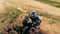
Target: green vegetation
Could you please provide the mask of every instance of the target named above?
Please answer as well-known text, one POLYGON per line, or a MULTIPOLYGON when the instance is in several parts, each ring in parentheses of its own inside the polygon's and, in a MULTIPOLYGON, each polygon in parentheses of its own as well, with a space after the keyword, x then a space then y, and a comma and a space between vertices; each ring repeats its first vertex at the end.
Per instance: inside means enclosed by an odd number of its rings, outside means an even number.
POLYGON ((15 18, 17 14, 18 15, 22 13, 23 12, 19 10, 14 8, 6 8, 6 13, 1 17, 0 15, 1 18, 4 17, 4 20, 2 22, 3 24, 5 19, 6 22, 7 20, 10 24, 11 23, 15 20, 14 16, 15 18))
POLYGON ((4 8, 6 9, 6 13, 2 14, 0 14, 0 33, 6 26, 6 25, 10 23, 11 25, 15 19, 14 17, 16 17, 16 15, 19 15, 23 12, 15 8, 9 7, 4 8))
POLYGON ((42 13, 37 14, 44 17, 45 17, 49 19, 50 19, 50 24, 57 23, 55 22, 60 22, 60 17, 54 16, 52 14, 44 13, 46 12, 42 13))
POLYGON ((56 7, 60 8, 60 3, 58 2, 47 0, 35 0, 38 1, 49 4, 56 7))
POLYGON ((18 15, 22 13, 20 10, 12 8, 7 8, 6 12, 7 11, 6 15, 5 13, 5 18, 9 20, 10 24, 11 23, 13 22, 15 18, 12 17, 16 17, 14 16, 18 15))

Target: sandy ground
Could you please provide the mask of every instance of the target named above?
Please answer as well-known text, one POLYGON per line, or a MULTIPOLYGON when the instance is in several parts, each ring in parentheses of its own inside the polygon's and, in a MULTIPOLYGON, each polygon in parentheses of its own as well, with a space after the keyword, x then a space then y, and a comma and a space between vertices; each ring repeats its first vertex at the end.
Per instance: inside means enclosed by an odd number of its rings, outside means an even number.
POLYGON ((18 9, 19 7, 26 10, 30 9, 28 10, 35 10, 47 12, 51 14, 59 15, 60 17, 60 8, 54 7, 50 5, 39 2, 32 0, 26 0, 28 1, 24 0, 15 0, 9 1, 11 0, 5 0, 5 2, 7 2, 13 5, 14 7, 15 5, 18 9))
POLYGON ((5 10, 3 0, 0 0, 0 14, 5 13, 5 10))

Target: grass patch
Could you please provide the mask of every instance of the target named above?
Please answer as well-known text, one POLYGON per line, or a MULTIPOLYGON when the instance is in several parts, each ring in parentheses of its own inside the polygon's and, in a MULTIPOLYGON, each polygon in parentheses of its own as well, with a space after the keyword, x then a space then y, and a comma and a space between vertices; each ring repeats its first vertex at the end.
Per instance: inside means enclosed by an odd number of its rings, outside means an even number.
POLYGON ((60 17, 54 16, 52 14, 44 13, 39 13, 38 15, 45 17, 49 19, 50 19, 50 22, 51 24, 55 23, 60 22, 60 17))
POLYGON ((38 1, 49 4, 56 7, 60 8, 60 3, 58 2, 47 0, 35 0, 38 1))
MULTIPOLYGON (((6 7, 6 13, 0 18, 4 17, 5 21, 9 21, 7 22, 12 23, 13 22, 15 18, 13 18, 17 15, 21 14, 23 12, 17 9, 13 8, 9 7, 11 8, 6 7)), ((4 23, 4 20, 2 20, 2 23, 4 23)))
POLYGON ((5 10, 6 8, 6 13, 1 15, 0 16, 0 31, 1 31, 5 28, 3 27, 7 27, 5 26, 10 23, 10 24, 14 22, 13 21, 16 19, 14 18, 16 15, 20 15, 22 12, 23 14, 23 12, 17 9, 9 7, 10 8, 6 7, 5 10))
POLYGON ((15 16, 21 14, 23 12, 17 9, 11 8, 6 8, 7 13, 6 13, 4 17, 8 20, 10 21, 8 22, 12 23, 14 20, 13 16, 14 18, 15 16))

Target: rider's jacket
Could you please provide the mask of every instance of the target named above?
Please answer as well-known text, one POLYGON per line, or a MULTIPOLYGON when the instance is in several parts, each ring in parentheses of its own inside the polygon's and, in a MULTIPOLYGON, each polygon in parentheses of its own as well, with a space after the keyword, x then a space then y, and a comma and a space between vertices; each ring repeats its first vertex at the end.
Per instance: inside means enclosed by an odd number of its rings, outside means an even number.
POLYGON ((29 14, 29 17, 32 18, 36 18, 37 16, 36 17, 35 12, 31 12, 33 13, 29 14))

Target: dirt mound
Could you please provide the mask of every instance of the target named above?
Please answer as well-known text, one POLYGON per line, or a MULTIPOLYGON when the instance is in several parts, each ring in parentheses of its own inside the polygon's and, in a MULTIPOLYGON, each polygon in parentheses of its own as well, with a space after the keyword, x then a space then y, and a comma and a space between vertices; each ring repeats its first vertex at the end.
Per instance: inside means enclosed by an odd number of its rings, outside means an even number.
MULTIPOLYGON (((17 27, 17 29, 20 30, 21 28, 20 27, 22 26, 22 22, 24 18, 27 14, 28 13, 23 13, 19 15, 13 23, 9 25, 4 29, 3 34, 5 34, 12 33, 10 34, 14 33, 12 34, 18 34, 18 33, 15 29, 14 31, 14 27, 18 26, 17 27), (8 29, 9 32, 7 32, 8 29)), ((40 34, 41 30, 40 31, 40 27, 37 27, 33 33, 30 29, 30 34, 40 34)))
MULTIPOLYGON (((60 26, 60 22, 58 25, 58 23, 56 24, 55 22, 55 26, 53 23, 51 26, 50 21, 51 20, 44 17, 41 18, 42 22, 41 25, 36 29, 35 30, 39 32, 43 32, 45 34, 57 34, 55 33, 59 34, 60 30, 59 32, 60 29, 57 28, 60 28, 60 27, 56 27, 59 26, 60 26)), ((22 14, 17 18, 17 22, 22 22, 22 21, 27 14, 28 13, 24 13, 22 14)))
MULTIPOLYGON (((31 30, 30 30, 30 34, 38 34, 42 33, 43 34, 60 34, 60 23, 52 24, 51 26, 50 21, 51 20, 44 17, 42 17, 41 21, 42 19, 41 25, 36 28, 34 32, 31 32, 31 30)), ((19 15, 13 23, 9 25, 6 29, 11 28, 13 29, 13 27, 19 26, 17 27, 23 26, 22 23, 22 22, 24 18, 27 14, 28 13, 23 13, 19 15), (11 25, 12 25, 12 26, 11 27, 11 25)), ((10 31, 14 33, 15 31, 16 34, 18 33, 14 30, 10 31)), ((5 33, 5 32, 4 31, 4 33, 5 33)), ((7 33, 8 33, 8 32, 7 31, 7 33)))
MULTIPOLYGON (((24 18, 27 14, 28 13, 23 13, 21 14, 20 14, 12 24, 8 25, 7 26, 5 29, 6 30, 10 29, 9 28, 13 29, 13 27, 19 26, 17 27, 22 26, 22 22, 24 18)), ((49 23, 45 20, 47 19, 41 19, 43 20, 41 24, 41 29, 40 26, 36 28, 34 32, 31 32, 31 30, 30 30, 30 34, 36 34, 34 33, 38 34, 42 33, 46 34, 47 33, 45 28, 45 31, 44 29, 45 27, 43 25, 44 22, 47 22, 44 24, 48 24, 49 23)), ((17 33, 17 32, 13 30, 10 32, 15 33, 13 32, 17 33)), ((8 34, 8 32, 4 32, 3 30, 4 33, 3 34, 5 33, 8 34)))

